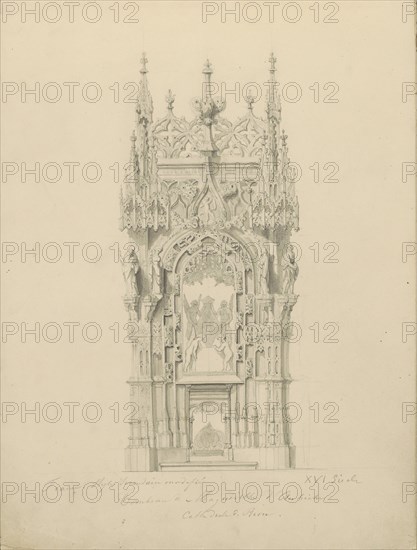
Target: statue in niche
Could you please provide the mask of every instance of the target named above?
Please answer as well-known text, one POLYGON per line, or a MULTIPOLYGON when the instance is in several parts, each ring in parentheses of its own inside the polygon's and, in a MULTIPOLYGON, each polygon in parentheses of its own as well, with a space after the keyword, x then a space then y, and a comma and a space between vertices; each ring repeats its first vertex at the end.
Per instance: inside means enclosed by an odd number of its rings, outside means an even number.
POLYGON ((152 251, 150 258, 150 266, 149 273, 151 284, 151 290, 153 294, 161 294, 161 248, 157 248, 152 251))
POLYGON ((274 318, 272 309, 271 304, 267 303, 269 304, 264 304, 262 310, 262 321, 264 324, 271 323, 273 322, 274 318))
POLYGON ((122 259, 122 267, 126 288, 126 295, 129 297, 135 297, 139 296, 137 281, 137 275, 139 271, 139 261, 136 253, 133 247, 131 247, 122 259))
POLYGON ((258 277, 260 293, 264 295, 269 293, 269 255, 265 250, 261 255, 259 259, 258 266, 258 277))
POLYGON ((283 273, 283 294, 294 294, 294 288, 295 282, 298 276, 299 270, 298 263, 297 265, 295 251, 293 245, 289 244, 285 255, 282 261, 283 273))

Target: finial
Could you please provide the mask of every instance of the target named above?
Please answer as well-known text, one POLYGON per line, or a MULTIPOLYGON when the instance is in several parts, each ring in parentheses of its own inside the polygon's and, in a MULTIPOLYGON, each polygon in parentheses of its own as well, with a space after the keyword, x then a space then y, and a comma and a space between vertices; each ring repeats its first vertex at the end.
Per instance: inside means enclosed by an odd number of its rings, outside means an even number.
POLYGON ((207 59, 203 67, 203 71, 202 72, 204 75, 204 79, 205 81, 203 85, 203 99, 207 100, 212 97, 211 96, 212 89, 211 88, 211 75, 213 72, 212 66, 209 60, 207 59))
POLYGON ((270 71, 271 73, 275 73, 276 69, 275 65, 277 60, 277 59, 272 51, 269 59, 270 65, 270 71))
POLYGON ((245 98, 246 103, 247 101, 248 108, 251 112, 253 108, 253 102, 254 104, 255 100, 254 96, 249 93, 248 93, 246 97, 245 98))
POLYGON ((167 101, 168 107, 169 110, 173 110, 173 104, 175 100, 175 95, 171 93, 173 92, 169 88, 168 93, 165 97, 166 101, 167 101))
POLYGON ((146 65, 148 61, 148 60, 146 57, 146 53, 144 52, 142 53, 141 64, 142 66, 139 73, 144 74, 148 72, 146 65))
POLYGON ((203 67, 203 74, 212 74, 213 72, 212 66, 209 60, 207 59, 203 67))
POLYGON ((286 141, 288 137, 289 136, 285 134, 285 130, 282 130, 282 137, 283 147, 286 147, 287 144, 286 141))

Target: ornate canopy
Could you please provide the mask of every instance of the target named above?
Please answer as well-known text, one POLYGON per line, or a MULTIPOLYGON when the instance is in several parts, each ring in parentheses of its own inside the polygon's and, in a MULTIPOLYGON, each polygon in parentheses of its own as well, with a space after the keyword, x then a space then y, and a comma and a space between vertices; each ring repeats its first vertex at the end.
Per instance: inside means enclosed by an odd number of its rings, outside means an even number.
POLYGON ((288 155, 287 135, 281 129, 281 103, 276 89, 275 72, 276 57, 270 56, 269 82, 264 119, 254 114, 254 97, 246 96, 247 112, 234 123, 221 116, 226 106, 223 98, 211 97, 213 68, 208 60, 203 68, 204 82, 202 97, 192 101, 197 115, 190 122, 174 113, 175 96, 170 89, 166 95, 167 111, 164 117, 153 122, 153 105, 147 79, 146 56, 142 60, 141 78, 136 108, 137 118, 137 130, 132 136, 131 153, 121 194, 121 229, 140 231, 164 229, 230 228, 234 226, 243 229, 247 228, 274 229, 280 227, 298 229, 298 201, 294 191, 293 168, 288 155))

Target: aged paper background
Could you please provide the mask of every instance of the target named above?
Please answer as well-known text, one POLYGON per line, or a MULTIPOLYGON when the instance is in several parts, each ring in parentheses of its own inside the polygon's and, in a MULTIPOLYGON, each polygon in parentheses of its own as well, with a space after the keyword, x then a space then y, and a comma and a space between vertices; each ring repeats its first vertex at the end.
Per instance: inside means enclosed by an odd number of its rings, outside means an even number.
MULTIPOLYGON (((3 249, 3 322, 2 423, 2 542, 6 549, 294 548, 395 549, 415 548, 414 465, 415 361, 415 201, 413 165, 415 158, 415 95, 402 95, 415 81, 415 32, 411 1, 336 1, 338 23, 325 23, 313 2, 297 1, 302 17, 293 23, 284 19, 281 2, 270 23, 267 5, 259 2, 261 18, 251 23, 253 6, 238 23, 232 15, 221 21, 221 3, 211 2, 219 11, 203 22, 201 1, 119 2, 120 21, 115 23, 116 3, 102 0, 100 18, 92 24, 75 8, 72 24, 65 9, 56 23, 53 5, 38 18, 21 13, 36 3, 3 2, 2 57, 3 100, 2 107, 2 240, 10 245, 3 249), (155 117, 163 116, 167 89, 176 93, 175 113, 191 116, 190 100, 200 93, 202 63, 209 57, 214 69, 213 79, 239 91, 226 96, 228 117, 234 119, 247 109, 240 92, 247 82, 265 83, 271 49, 278 57, 278 82, 297 83, 303 94, 298 102, 283 101, 283 126, 289 136, 290 157, 302 166, 303 176, 297 184, 301 230, 291 238, 302 248, 294 319, 302 328, 302 338, 291 347, 291 400, 299 404, 303 415, 292 427, 298 467, 293 470, 244 472, 124 473, 123 452, 129 431, 122 406, 128 401, 129 345, 115 341, 113 325, 126 323, 120 265, 114 261, 114 243, 124 243, 128 237, 118 231, 119 191, 114 165, 127 163, 135 113, 123 85, 138 81, 140 55, 146 50, 155 117), (102 497, 91 503, 78 489, 71 504, 68 489, 56 503, 41 489, 50 482, 101 483, 102 497), (269 483, 292 483, 303 491, 297 503, 268 497, 269 483), (311 166, 335 162, 339 166, 338 182, 315 181, 311 166), (337 495, 328 502, 314 500, 313 477, 323 476, 317 486, 329 496, 325 483, 337 482, 337 495), (94 321, 103 331, 98 343, 89 343, 82 338, 81 327, 94 321), (42 338, 42 327, 53 321, 65 329, 56 344, 42 338), (56 183, 44 181, 42 166, 56 162, 64 172, 56 183), (41 407, 53 401, 64 413, 56 423, 44 419, 41 407), (102 167, 98 182, 86 181, 80 169, 91 161, 102 167), (91 423, 80 414, 83 405, 97 402, 103 415, 91 423), (236 485, 255 484, 239 501, 232 495, 222 503, 223 493, 236 485), (55 81, 63 96, 54 103, 43 97, 44 86, 55 81), (41 252, 47 243, 57 243, 63 257, 53 263, 41 252), (81 251, 87 243, 94 243, 102 256, 95 262, 86 261, 81 251), (123 502, 126 481, 140 484, 133 503, 123 502), (40 342, 30 335, 23 342, 22 322, 31 327, 40 322, 40 342), (325 343, 325 323, 338 324, 337 343, 325 343), (325 83, 338 83, 336 103, 325 103, 325 83), (103 94, 95 103, 84 99, 82 91, 87 83, 97 83, 90 90, 92 98, 98 87, 103 94), (326 243, 337 243, 337 263, 326 262, 326 243), (338 422, 325 422, 327 403, 336 403, 338 422), (40 162, 41 178, 29 174, 23 179, 24 163, 28 169, 40 162), (219 490, 203 502, 204 483, 213 483, 219 490), (65 322, 80 323, 70 344, 65 322), (64 163, 80 163, 71 182, 64 163), (25 84, 32 89, 39 83, 40 97, 22 93, 25 84), (23 408, 33 409, 39 403, 41 416, 21 415, 23 408), (67 402, 79 403, 71 423, 68 416, 67 402), (32 249, 40 242, 40 256, 22 254, 23 248, 32 249), (66 82, 79 83, 70 102, 66 82), (67 242, 79 243, 70 261, 67 242), (39 498, 24 492, 40 486, 39 498), (314 83, 319 83, 320 97, 314 101, 314 83), (316 322, 321 329, 318 338, 311 328, 316 322), (132 12, 135 23, 122 22, 132 12), (120 407, 120 418, 115 418, 116 402, 120 407)), ((263 97, 254 107, 263 115, 263 97)), ((294 19, 292 8, 287 6, 286 19, 294 19)), ((94 18, 94 5, 86 18, 94 18)))

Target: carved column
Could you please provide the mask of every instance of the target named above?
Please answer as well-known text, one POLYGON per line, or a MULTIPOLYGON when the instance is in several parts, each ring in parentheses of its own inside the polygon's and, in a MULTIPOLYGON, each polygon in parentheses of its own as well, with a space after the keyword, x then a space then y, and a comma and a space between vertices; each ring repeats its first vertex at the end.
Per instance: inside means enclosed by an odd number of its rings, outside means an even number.
POLYGON ((187 451, 186 457, 187 461, 190 461, 193 443, 193 426, 194 418, 191 412, 190 401, 190 396, 191 390, 190 386, 186 386, 185 390, 186 394, 185 399, 185 418, 187 426, 186 427, 187 451))
POLYGON ((225 457, 229 460, 233 460, 232 435, 232 420, 231 397, 231 386, 229 385, 227 389, 228 393, 228 400, 226 409, 224 417, 225 427, 225 457))

